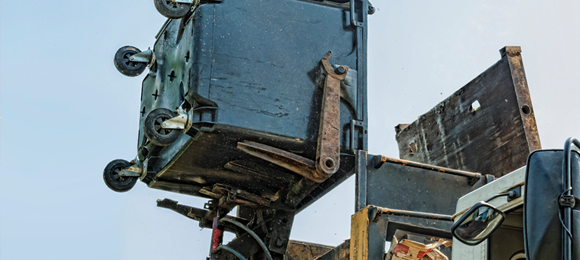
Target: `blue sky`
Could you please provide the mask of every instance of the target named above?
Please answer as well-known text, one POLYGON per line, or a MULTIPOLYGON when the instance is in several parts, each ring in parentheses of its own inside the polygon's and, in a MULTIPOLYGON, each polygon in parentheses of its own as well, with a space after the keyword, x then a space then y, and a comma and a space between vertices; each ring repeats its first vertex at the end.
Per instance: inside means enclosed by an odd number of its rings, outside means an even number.
MULTIPOLYGON (((196 222, 155 206, 155 199, 167 197, 192 206, 203 207, 204 200, 150 189, 139 182, 131 192, 121 194, 110 191, 102 181, 102 170, 109 161, 119 158, 130 159, 136 154, 140 86, 143 76, 130 79, 117 72, 112 62, 114 53, 120 46, 133 45, 145 50, 153 45, 155 35, 165 20, 155 9, 152 1, 125 0, 121 1, 48 1, 30 0, 25 5, 18 1, 0 1, 0 259, 168 259, 177 258, 204 259, 209 249, 209 230, 200 230, 196 222)), ((570 136, 580 137, 580 120, 574 119, 579 95, 577 75, 580 70, 580 27, 579 4, 572 1, 374 1, 378 10, 369 20, 368 72, 369 82, 369 153, 399 157, 393 130, 396 124, 411 122, 500 59, 498 50, 505 45, 521 45, 524 64, 543 148, 561 148, 565 139, 570 136)), ((296 217, 292 239, 336 245, 349 237, 350 217, 354 208, 354 182, 352 178, 296 217)))

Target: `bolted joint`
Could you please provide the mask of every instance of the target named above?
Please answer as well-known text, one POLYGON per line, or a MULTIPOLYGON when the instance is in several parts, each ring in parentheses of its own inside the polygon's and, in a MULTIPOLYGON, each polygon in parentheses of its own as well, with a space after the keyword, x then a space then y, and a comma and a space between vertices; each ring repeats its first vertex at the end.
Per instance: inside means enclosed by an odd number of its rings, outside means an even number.
POLYGON ((340 66, 335 69, 335 73, 339 75, 343 75, 346 71, 344 67, 340 66))
POLYGON ((284 244, 285 240, 281 238, 279 238, 276 240, 276 244, 278 247, 282 247, 284 244))

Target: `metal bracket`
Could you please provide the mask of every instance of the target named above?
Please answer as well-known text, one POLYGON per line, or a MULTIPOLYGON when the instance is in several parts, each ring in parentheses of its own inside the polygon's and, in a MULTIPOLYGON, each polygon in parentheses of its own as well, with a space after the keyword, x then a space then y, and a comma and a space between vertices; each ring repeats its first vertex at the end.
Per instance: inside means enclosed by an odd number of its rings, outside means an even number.
POLYGON ((134 166, 130 166, 129 168, 124 169, 119 172, 119 176, 124 177, 140 177, 142 172, 142 169, 139 167, 134 166))
POLYGON ((324 176, 319 174, 316 170, 315 163, 313 160, 297 155, 287 151, 259 143, 249 141, 239 142, 237 148, 251 155, 265 160, 287 169, 304 177, 310 180, 320 183, 327 179, 324 176))
POLYGON ((130 57, 129 58, 130 61, 134 62, 138 62, 147 63, 150 68, 154 63, 156 59, 154 52, 149 48, 148 49, 139 53, 135 54, 130 57))
MULTIPOLYGON (((157 207, 166 208, 174 211, 190 219, 195 220, 199 222, 200 227, 205 228, 212 228, 212 223, 211 219, 215 217, 215 214, 212 214, 211 209, 210 211, 189 206, 180 204, 176 201, 167 198, 162 200, 160 199, 157 200, 157 207)), ((232 219, 240 223, 247 224, 248 220, 240 218, 229 216, 224 217, 232 219)), ((226 231, 232 232, 236 230, 234 226, 227 224, 224 226, 226 231)))
POLYGON ((565 207, 574 208, 576 203, 576 200, 574 196, 570 195, 561 195, 559 199, 559 204, 561 207, 565 207))
POLYGON ((226 198, 225 203, 230 203, 252 207, 263 206, 269 207, 271 202, 267 199, 262 197, 243 190, 242 189, 220 184, 215 184, 212 190, 212 192, 216 194, 220 194, 226 198))
POLYGON ((138 177, 142 180, 147 175, 148 157, 146 160, 142 162, 137 159, 133 160, 131 166, 127 168, 122 170, 119 172, 119 176, 124 177, 138 177))
POLYGON ((187 110, 183 109, 183 104, 175 111, 178 115, 172 118, 165 121, 161 124, 161 127, 167 129, 174 129, 183 130, 184 133, 186 133, 193 128, 193 123, 214 123, 217 107, 204 106, 191 109, 187 110), (210 114, 202 112, 206 110, 212 111, 214 112, 210 114), (202 121, 199 121, 200 115, 201 113, 202 121), (194 122, 195 118, 199 119, 194 122), (207 116, 211 117, 208 120, 207 116))
POLYGON ((521 186, 517 186, 509 190, 509 191, 507 192, 512 194, 508 195, 507 201, 509 202, 516 199, 521 197, 521 186))
POLYGON ((326 76, 324 86, 321 112, 316 161, 316 168, 319 173, 324 173, 328 175, 334 174, 338 171, 340 163, 340 83, 344 80, 349 69, 348 66, 341 66, 334 69, 329 62, 332 52, 330 51, 324 55, 320 62, 326 76))
POLYGON ((494 181, 495 180, 495 176, 490 174, 486 174, 483 176, 484 180, 484 184, 488 184, 494 181))
POLYGON ((350 149, 353 154, 355 154, 357 149, 355 147, 355 141, 356 137, 355 134, 356 128, 359 128, 363 130, 364 132, 364 125, 363 121, 353 120, 355 119, 351 120, 350 129, 350 149))
POLYGON ((195 3, 193 2, 197 0, 195 0, 171 0, 176 3, 192 4, 195 3))
POLYGON ((188 119, 189 117, 189 113, 182 113, 177 116, 172 118, 165 121, 161 124, 161 127, 167 129, 175 129, 184 130, 189 127, 191 127, 191 123, 188 119))
POLYGON ((356 20, 355 9, 355 0, 350 0, 350 14, 351 22, 354 26, 363 28, 362 27, 364 26, 364 22, 359 22, 356 20))

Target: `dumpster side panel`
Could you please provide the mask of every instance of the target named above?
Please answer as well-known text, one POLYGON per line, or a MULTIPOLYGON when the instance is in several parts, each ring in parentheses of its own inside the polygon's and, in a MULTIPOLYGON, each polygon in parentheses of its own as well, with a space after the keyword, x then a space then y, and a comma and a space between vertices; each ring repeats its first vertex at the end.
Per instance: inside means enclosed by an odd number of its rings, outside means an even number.
POLYGON ((408 125, 402 124, 397 127, 397 139, 401 159, 411 160, 428 164, 493 175, 500 177, 525 165, 528 154, 537 149, 541 149, 530 95, 525 78, 519 47, 506 47, 507 51, 502 48, 502 59, 452 95, 437 105, 430 111, 420 116, 418 120, 408 125))
MULTIPOLYGON (((242 126, 249 129, 315 141, 318 134, 321 89, 314 83, 320 59, 329 50, 333 51, 331 62, 356 69, 355 37, 354 30, 348 28, 345 19, 346 15, 344 10, 312 3, 296 1, 229 1, 227 5, 215 5, 215 18, 213 56, 209 98, 219 105, 219 123, 242 126)), ((340 112, 349 113, 349 109, 340 112)))

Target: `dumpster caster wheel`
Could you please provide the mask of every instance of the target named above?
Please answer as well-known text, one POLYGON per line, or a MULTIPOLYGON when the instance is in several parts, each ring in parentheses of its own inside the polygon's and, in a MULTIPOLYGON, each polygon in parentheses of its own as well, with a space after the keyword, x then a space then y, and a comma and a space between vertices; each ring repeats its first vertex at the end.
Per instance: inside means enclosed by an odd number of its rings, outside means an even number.
POLYGON ((115 66, 119 72, 126 76, 134 77, 140 75, 144 71, 147 66, 147 63, 141 62, 135 62, 130 60, 130 57, 136 54, 142 52, 138 48, 131 46, 124 46, 117 51, 114 58, 114 62, 115 66))
POLYGON ((103 178, 107 186, 112 190, 118 192, 124 192, 128 191, 133 188, 137 181, 137 177, 121 177, 119 174, 122 170, 127 168, 131 166, 131 165, 127 160, 118 159, 110 162, 105 168, 103 174, 103 178))
POLYGON ((176 116, 173 112, 168 109, 164 108, 157 108, 149 113, 146 118, 143 127, 145 136, 154 144, 160 146, 165 146, 169 145, 175 141, 179 136, 181 131, 176 129, 166 129, 161 127, 163 122, 176 116))
POLYGON ((159 13, 168 18, 174 19, 178 19, 186 15, 190 10, 192 6, 192 4, 186 3, 179 3, 173 0, 154 0, 155 6, 159 13))

